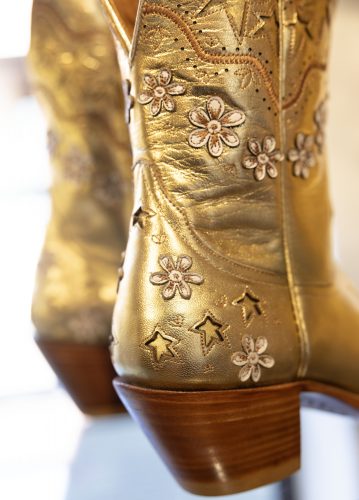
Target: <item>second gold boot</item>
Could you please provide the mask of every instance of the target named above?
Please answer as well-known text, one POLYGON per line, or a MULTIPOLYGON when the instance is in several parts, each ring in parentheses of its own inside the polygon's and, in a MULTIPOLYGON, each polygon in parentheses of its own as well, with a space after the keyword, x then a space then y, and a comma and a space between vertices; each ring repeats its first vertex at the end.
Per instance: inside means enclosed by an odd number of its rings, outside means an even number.
POLYGON ((49 146, 53 168, 53 184, 51 190, 51 216, 38 269, 36 286, 33 299, 33 320, 37 330, 36 342, 83 412, 94 414, 118 411, 121 407, 112 387, 113 370, 108 352, 113 304, 115 299, 118 269, 121 265, 121 254, 126 244, 129 218, 132 207, 132 189, 131 156, 119 73, 113 41, 96 0, 35 0, 33 8, 31 49, 29 59, 35 92, 45 112, 49 127, 49 146))

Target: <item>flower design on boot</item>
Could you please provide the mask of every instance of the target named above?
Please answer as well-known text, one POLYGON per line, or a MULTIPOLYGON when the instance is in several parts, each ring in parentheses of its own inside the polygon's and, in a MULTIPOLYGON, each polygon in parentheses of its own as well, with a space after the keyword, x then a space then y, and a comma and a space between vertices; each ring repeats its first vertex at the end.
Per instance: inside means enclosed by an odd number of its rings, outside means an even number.
POLYGON ((239 374, 240 382, 245 382, 252 378, 253 382, 258 382, 261 377, 261 367, 268 368, 272 368, 276 362, 271 356, 264 354, 268 346, 267 338, 260 336, 254 341, 253 337, 249 335, 245 335, 242 339, 242 345, 244 352, 242 351, 237 352, 232 355, 231 359, 234 364, 241 367, 239 374))
POLYGON ((275 163, 284 161, 284 155, 278 150, 276 150, 276 139, 272 136, 268 136, 263 139, 262 145, 258 140, 253 138, 248 141, 248 148, 252 155, 244 158, 243 163, 243 167, 247 169, 254 169, 254 176, 257 181, 261 181, 266 178, 266 174, 273 179, 278 176, 278 171, 275 163))
POLYGON ((74 183, 78 185, 82 185, 91 181, 94 171, 93 159, 90 154, 87 153, 77 146, 73 145, 65 155, 63 158, 63 174, 65 178, 69 181, 74 183))
POLYGON ((199 285, 204 282, 204 278, 198 274, 188 272, 192 265, 192 258, 186 255, 180 255, 177 259, 175 264, 172 257, 168 255, 163 255, 159 257, 159 263, 165 272, 159 272, 151 273, 150 278, 150 282, 155 285, 165 285, 162 290, 162 295, 164 299, 168 300, 173 298, 176 295, 177 289, 182 298, 186 299, 190 299, 192 291, 188 283, 199 285))
POLYGON ((66 326, 71 336, 75 341, 84 343, 93 344, 101 340, 110 327, 108 317, 105 310, 96 306, 91 306, 78 309, 72 313, 71 317, 69 318, 66 326))
POLYGON ((289 150, 288 157, 289 160, 294 163, 293 168, 293 172, 294 176, 299 177, 306 179, 309 177, 311 168, 315 167, 317 162, 315 153, 314 148, 315 143, 313 135, 306 135, 303 133, 299 133, 296 138, 296 149, 289 150))
POLYGON ((199 128, 190 132, 189 141, 190 147, 199 148, 207 145, 209 153, 214 157, 219 157, 223 152, 223 143, 230 147, 237 147, 240 141, 238 135, 230 128, 238 126, 244 123, 246 117, 243 111, 236 109, 224 113, 225 109, 223 100, 219 97, 215 96, 208 99, 206 105, 206 109, 199 107, 189 112, 189 119, 192 124, 199 128))
POLYGON ((152 116, 156 116, 161 112, 162 104, 167 111, 172 112, 175 110, 175 102, 172 96, 175 96, 184 94, 186 90, 185 86, 179 83, 171 83, 172 77, 171 71, 167 69, 162 69, 158 74, 157 78, 149 74, 145 74, 143 80, 147 87, 148 88, 142 91, 138 98, 138 102, 143 105, 151 103, 150 109, 152 116))
POLYGON ((327 101, 323 101, 317 109, 314 115, 314 120, 317 126, 317 132, 315 137, 315 141, 318 147, 320 152, 322 152, 325 146, 325 131, 327 120, 327 101))

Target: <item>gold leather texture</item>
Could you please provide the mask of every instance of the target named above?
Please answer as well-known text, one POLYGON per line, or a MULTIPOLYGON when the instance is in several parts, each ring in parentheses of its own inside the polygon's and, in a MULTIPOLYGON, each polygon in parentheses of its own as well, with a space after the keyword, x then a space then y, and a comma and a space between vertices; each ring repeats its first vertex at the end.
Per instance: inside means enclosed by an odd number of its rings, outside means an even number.
POLYGON ((254 387, 309 377, 359 393, 359 298, 336 269, 331 255, 331 217, 326 166, 325 135, 328 54, 334 2, 330 0, 229 0, 141 1, 132 43, 125 36, 119 13, 121 1, 101 0, 116 39, 124 78, 128 78, 132 106, 130 132, 135 164, 135 209, 124 265, 124 272, 114 312, 112 353, 116 371, 126 382, 159 388, 194 389, 254 387))
POLYGON ((98 344, 106 344, 110 335, 112 312, 116 294, 116 285, 121 256, 126 244, 129 218, 132 208, 132 161, 117 59, 113 40, 96 0, 35 0, 33 7, 31 48, 29 56, 29 65, 35 92, 44 110, 49 127, 49 147, 53 169, 53 183, 51 191, 52 212, 38 269, 32 311, 34 323, 41 338, 98 344))

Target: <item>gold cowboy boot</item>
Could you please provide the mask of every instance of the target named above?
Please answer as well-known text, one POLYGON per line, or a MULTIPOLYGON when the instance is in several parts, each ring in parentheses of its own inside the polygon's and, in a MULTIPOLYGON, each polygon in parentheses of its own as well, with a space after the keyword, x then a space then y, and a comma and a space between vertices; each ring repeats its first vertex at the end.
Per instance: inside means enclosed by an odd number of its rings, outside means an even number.
POLYGON ((264 0, 141 0, 134 29, 134 12, 121 11, 124 1, 102 0, 118 44, 124 74, 131 83, 132 104, 130 131, 135 163, 135 210, 113 322, 113 361, 119 376, 115 381, 118 393, 183 487, 197 494, 218 495, 240 492, 282 479, 300 468, 300 395, 302 391, 311 405, 328 396, 327 406, 337 400, 359 410, 359 298, 335 266, 330 249, 331 210, 328 197, 325 145, 325 110, 327 98, 327 66, 332 2, 327 0, 304 1, 264 0))
POLYGON ((127 239, 127 229, 132 207, 132 184, 131 157, 127 127, 123 115, 124 109, 114 43, 101 11, 95 0, 35 0, 33 8, 31 49, 29 57, 35 91, 44 109, 49 125, 49 147, 53 165, 52 212, 38 269, 36 286, 33 299, 33 320, 37 330, 36 340, 40 348, 78 405, 84 412, 93 414, 117 411, 122 407, 112 387, 113 369, 108 351, 112 312, 116 294, 116 284, 121 258, 127 239))

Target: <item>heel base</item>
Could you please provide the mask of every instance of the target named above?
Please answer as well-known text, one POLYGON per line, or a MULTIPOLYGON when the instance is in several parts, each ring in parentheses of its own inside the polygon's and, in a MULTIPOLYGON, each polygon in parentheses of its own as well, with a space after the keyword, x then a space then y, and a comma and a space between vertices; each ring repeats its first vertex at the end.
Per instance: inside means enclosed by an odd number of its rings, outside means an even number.
POLYGON ((236 494, 247 492, 251 490, 272 484, 283 480, 295 473, 300 469, 300 454, 282 463, 271 465, 258 471, 248 472, 244 474, 237 480, 232 480, 226 481, 220 484, 216 483, 209 484, 201 482, 186 482, 177 480, 184 489, 193 494, 203 496, 220 496, 236 494))
POLYGON ((61 381, 76 404, 83 413, 93 416, 110 414, 123 412, 124 408, 112 387, 112 380, 115 374, 111 361, 109 352, 107 346, 100 346, 86 345, 67 342, 48 341, 38 337, 34 340, 57 376, 61 381))
POLYGON ((213 496, 239 493, 284 479, 300 468, 300 451, 299 388, 295 383, 266 388, 214 391, 187 392, 147 389, 127 384, 118 378, 113 382, 116 390, 130 413, 139 424, 174 476, 184 489, 199 495, 213 496))

